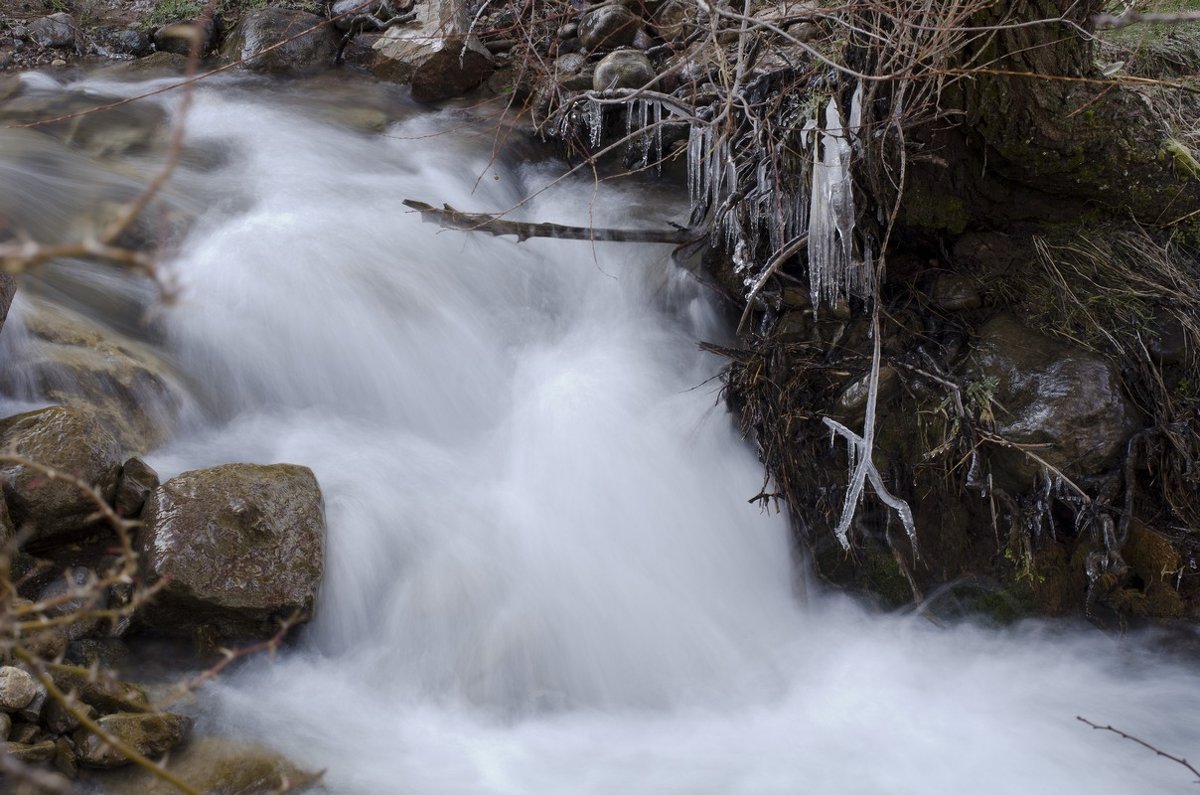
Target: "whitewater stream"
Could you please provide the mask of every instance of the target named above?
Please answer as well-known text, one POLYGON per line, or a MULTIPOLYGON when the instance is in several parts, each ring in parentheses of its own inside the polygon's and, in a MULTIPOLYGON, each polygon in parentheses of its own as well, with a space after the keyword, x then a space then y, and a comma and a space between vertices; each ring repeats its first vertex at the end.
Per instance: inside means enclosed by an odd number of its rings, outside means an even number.
MULTIPOLYGON (((935 625, 917 616, 874 613, 847 598, 802 585, 784 518, 746 502, 762 488, 762 469, 718 402, 720 360, 698 351, 698 341, 725 339, 729 332, 706 291, 669 265, 669 247, 495 238, 425 225, 401 204, 406 197, 471 210, 503 210, 534 194, 515 217, 577 224, 658 226, 686 215, 673 192, 572 178, 547 189, 562 165, 496 150, 486 111, 420 111, 397 101, 385 132, 364 132, 327 121, 300 88, 251 83, 199 88, 187 125, 188 154, 167 197, 198 217, 163 268, 179 299, 162 307, 144 282, 83 264, 41 278, 77 285, 70 295, 110 295, 94 316, 141 333, 179 368, 191 398, 177 437, 148 458, 162 476, 231 461, 300 463, 315 470, 328 517, 327 570, 315 620, 279 658, 255 661, 204 692, 202 729, 262 740, 307 768, 323 768, 334 793, 622 793, 873 793, 1140 793, 1193 791, 1188 771, 1110 733, 1088 730, 1075 716, 1120 727, 1176 754, 1200 755, 1200 680, 1196 669, 1142 637, 1116 639, 1093 630, 1042 623, 1007 629, 935 625)), ((102 172, 60 161, 42 211, 102 172)), ((9 368, 19 365, 23 296, 5 329, 9 368)), ((95 77, 69 87, 129 95, 148 87, 95 77)), ((171 94, 144 101, 175 106, 171 94)))

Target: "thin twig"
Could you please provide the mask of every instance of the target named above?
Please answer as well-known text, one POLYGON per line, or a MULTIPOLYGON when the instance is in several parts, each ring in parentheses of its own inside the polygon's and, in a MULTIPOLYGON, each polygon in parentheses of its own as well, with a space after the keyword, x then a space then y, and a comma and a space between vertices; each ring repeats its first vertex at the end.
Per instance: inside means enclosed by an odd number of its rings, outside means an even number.
POLYGON ((1157 755, 1172 761, 1184 767, 1198 778, 1193 783, 1200 784, 1200 770, 1198 770, 1184 758, 1170 754, 1139 738, 1122 731, 1110 725, 1101 726, 1081 716, 1075 716, 1077 720, 1093 728, 1091 729, 1111 732, 1123 738, 1134 742, 1153 752, 1157 755))

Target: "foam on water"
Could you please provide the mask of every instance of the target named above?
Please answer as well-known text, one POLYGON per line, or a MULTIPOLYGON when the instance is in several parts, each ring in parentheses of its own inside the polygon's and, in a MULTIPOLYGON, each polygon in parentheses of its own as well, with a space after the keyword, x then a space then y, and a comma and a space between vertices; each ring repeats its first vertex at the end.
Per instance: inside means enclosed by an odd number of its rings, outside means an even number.
MULTIPOLYGON (((433 133, 462 124, 454 113, 419 115, 375 138, 306 120, 253 93, 207 88, 198 93, 188 135, 234 148, 221 173, 195 178, 212 203, 170 266, 184 297, 163 316, 167 348, 194 382, 211 418, 151 458, 163 475, 227 461, 290 462, 312 466, 323 486, 329 523, 327 576, 315 622, 281 658, 254 663, 210 690, 208 726, 268 741, 305 766, 328 768, 327 784, 336 793, 960 793, 1169 791, 1188 788, 1186 771, 1073 720, 1076 714, 1115 724, 1181 754, 1200 748, 1197 673, 1097 635, 1033 627, 1007 631, 935 627, 917 618, 873 615, 835 595, 797 596, 785 522, 746 503, 762 486, 760 468, 716 402, 716 361, 697 351, 696 341, 722 333, 704 293, 668 269, 666 248, 502 239, 436 230, 403 208, 406 197, 489 211, 510 206, 549 176, 537 167, 492 160, 487 136, 433 133)), ((539 220, 616 225, 662 220, 635 192, 572 183, 541 195, 523 212, 539 220)))

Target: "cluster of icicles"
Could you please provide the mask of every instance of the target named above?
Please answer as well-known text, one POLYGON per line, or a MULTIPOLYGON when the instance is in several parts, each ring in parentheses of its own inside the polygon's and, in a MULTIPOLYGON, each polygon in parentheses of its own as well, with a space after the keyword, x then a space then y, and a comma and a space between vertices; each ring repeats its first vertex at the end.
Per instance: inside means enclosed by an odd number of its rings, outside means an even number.
MULTIPOLYGON (((873 259, 868 249, 857 255, 854 240, 856 211, 851 184, 851 161, 861 122, 861 84, 853 95, 848 121, 844 121, 836 99, 830 98, 822 111, 796 119, 793 124, 796 148, 811 155, 798 173, 783 173, 782 166, 745 141, 735 141, 711 124, 692 123, 687 148, 688 190, 692 207, 706 209, 712 222, 714 240, 732 253, 736 268, 748 290, 757 283, 772 253, 807 234, 808 268, 813 307, 832 304, 851 296, 870 297, 874 288, 873 259), (748 162, 754 163, 754 184, 742 184, 748 162), (756 251, 755 240, 769 241, 770 251, 756 251)), ((619 106, 624 110, 627 138, 637 161, 650 166, 663 162, 663 123, 671 118, 674 109, 655 99, 633 98, 619 106)), ((592 100, 581 109, 592 151, 599 150, 604 139, 606 105, 592 100)))

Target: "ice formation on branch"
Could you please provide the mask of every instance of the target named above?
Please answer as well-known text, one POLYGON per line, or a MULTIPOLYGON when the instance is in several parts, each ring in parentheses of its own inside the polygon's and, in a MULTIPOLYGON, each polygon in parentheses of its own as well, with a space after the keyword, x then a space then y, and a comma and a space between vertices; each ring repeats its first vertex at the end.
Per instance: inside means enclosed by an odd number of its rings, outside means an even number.
POLYGON ((842 424, 828 417, 822 419, 831 432, 831 445, 838 434, 847 441, 850 473, 848 486, 839 523, 835 529, 835 535, 844 548, 849 549, 848 531, 864 490, 865 484, 869 481, 876 494, 883 503, 893 510, 903 525, 912 545, 913 551, 917 555, 917 540, 915 524, 910 506, 887 489, 879 472, 873 462, 873 448, 879 372, 880 350, 878 312, 872 317, 872 332, 874 347, 871 371, 868 380, 868 396, 863 436, 858 435, 842 424))
POLYGON ((867 297, 873 293, 873 270, 870 263, 856 257, 854 242, 856 210, 854 201, 850 168, 854 136, 861 125, 861 84, 853 97, 850 124, 844 125, 836 100, 832 97, 826 106, 824 127, 810 130, 812 161, 812 183, 809 210, 809 239, 808 252, 810 292, 814 308, 822 302, 833 304, 840 298, 852 295, 867 297))

